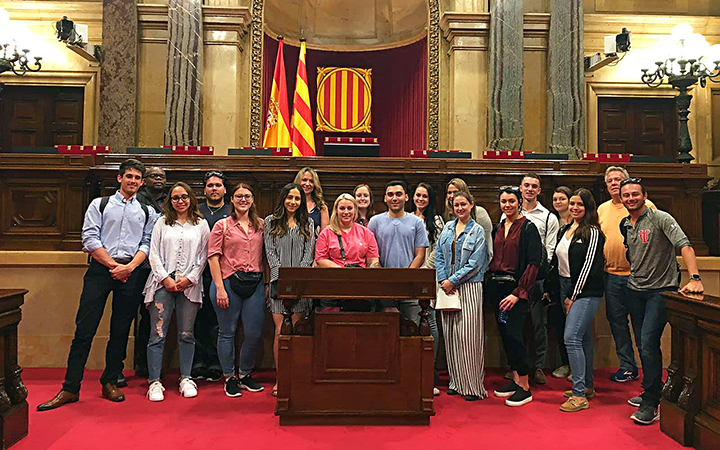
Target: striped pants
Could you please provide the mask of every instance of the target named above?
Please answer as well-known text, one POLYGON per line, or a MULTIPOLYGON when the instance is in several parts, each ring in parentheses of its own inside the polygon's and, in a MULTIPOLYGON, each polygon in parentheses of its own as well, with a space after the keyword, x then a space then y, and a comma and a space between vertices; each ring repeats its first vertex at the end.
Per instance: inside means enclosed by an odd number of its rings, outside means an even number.
POLYGON ((446 351, 446 356, 450 379, 449 387, 462 395, 475 395, 485 399, 487 393, 483 385, 484 377, 484 331, 482 291, 482 282, 462 284, 459 288, 459 297, 461 305, 461 312, 442 311, 442 322, 446 351))

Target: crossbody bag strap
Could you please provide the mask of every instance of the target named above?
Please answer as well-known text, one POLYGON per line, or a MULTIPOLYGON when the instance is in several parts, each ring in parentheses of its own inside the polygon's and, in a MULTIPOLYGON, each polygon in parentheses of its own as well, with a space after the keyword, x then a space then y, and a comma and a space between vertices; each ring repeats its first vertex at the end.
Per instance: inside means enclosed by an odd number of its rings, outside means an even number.
POLYGON ((346 260, 346 255, 343 244, 341 235, 335 235, 337 236, 340 248, 341 256, 344 263, 346 260))

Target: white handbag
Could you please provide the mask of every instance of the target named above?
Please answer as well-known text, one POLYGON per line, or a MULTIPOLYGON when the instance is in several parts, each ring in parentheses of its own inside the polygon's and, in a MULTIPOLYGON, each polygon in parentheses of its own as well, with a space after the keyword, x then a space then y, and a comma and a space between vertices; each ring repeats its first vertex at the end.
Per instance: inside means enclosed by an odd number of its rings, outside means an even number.
POLYGON ((440 287, 438 287, 436 297, 436 302, 435 309, 442 311, 461 311, 461 303, 460 305, 459 295, 457 291, 453 294, 449 295, 440 287))

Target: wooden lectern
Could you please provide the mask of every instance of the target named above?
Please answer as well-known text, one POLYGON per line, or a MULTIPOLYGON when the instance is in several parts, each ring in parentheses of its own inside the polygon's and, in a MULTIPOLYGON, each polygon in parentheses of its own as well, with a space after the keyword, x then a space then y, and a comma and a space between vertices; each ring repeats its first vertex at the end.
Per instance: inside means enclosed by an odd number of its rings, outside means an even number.
POLYGON ((684 446, 691 446, 701 449, 720 449, 720 298, 708 295, 683 295, 676 292, 665 292, 665 298, 669 322, 672 328, 671 343, 671 363, 668 369, 668 377, 663 389, 661 403, 660 427, 663 432, 684 446))
POLYGON ((308 424, 429 424, 430 416, 434 415, 433 398, 433 342, 428 321, 430 300, 435 297, 435 273, 432 269, 352 268, 280 268, 278 295, 285 305, 284 319, 279 340, 278 375, 278 392, 275 414, 279 416, 281 425, 308 424), (419 326, 411 321, 402 319, 398 311, 368 312, 342 312, 316 311, 292 325, 290 307, 301 298, 322 299, 419 300, 421 307, 419 326))

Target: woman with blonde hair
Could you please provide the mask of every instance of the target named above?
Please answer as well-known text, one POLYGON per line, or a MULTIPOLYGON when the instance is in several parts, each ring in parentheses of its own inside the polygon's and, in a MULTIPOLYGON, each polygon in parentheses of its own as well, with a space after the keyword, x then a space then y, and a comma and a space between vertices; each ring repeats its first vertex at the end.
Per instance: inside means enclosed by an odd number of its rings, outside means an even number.
POLYGON ((179 390, 183 397, 189 398, 197 396, 197 386, 191 378, 191 371, 195 348, 194 329, 196 315, 202 305, 203 290, 202 275, 207 259, 207 248, 210 231, 207 223, 199 212, 197 199, 191 188, 183 182, 178 182, 172 187, 164 205, 164 218, 157 221, 153 229, 149 254, 149 260, 152 271, 144 289, 145 303, 150 315, 150 335, 147 352, 149 379, 148 400, 155 402, 164 400, 164 388, 161 381, 161 370, 165 340, 173 312, 177 313, 180 372, 179 390))
POLYGON ((329 222, 329 214, 327 205, 323 197, 323 190, 317 173, 312 167, 305 167, 299 170, 293 182, 302 187, 306 202, 309 217, 312 219, 315 225, 315 235, 317 236, 322 230, 328 226, 329 222))
MULTIPOLYGON (((488 263, 492 259, 494 250, 493 246, 492 235, 493 226, 492 221, 486 209, 476 203, 474 211, 471 212, 471 217, 484 229, 487 248, 487 259, 488 263)), ((455 219, 453 204, 453 197, 456 192, 470 192, 468 185, 462 178, 453 178, 446 184, 446 199, 443 217, 445 223, 449 222, 455 219)))

